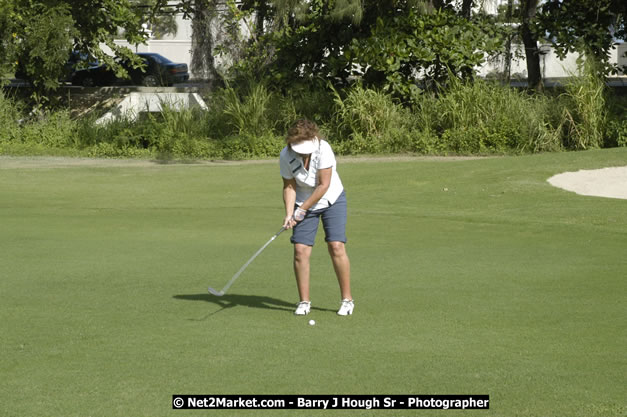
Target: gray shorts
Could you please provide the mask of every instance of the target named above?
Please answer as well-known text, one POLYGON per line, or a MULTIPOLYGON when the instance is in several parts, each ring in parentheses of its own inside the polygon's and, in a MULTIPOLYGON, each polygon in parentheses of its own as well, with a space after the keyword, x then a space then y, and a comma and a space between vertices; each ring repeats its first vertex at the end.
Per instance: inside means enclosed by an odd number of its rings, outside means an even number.
POLYGON ((330 242, 337 241, 346 243, 347 204, 345 193, 343 190, 335 203, 326 208, 307 212, 305 218, 294 227, 291 242, 296 243, 304 244, 308 246, 314 246, 315 239, 317 232, 319 223, 321 218, 325 234, 325 241, 330 242))

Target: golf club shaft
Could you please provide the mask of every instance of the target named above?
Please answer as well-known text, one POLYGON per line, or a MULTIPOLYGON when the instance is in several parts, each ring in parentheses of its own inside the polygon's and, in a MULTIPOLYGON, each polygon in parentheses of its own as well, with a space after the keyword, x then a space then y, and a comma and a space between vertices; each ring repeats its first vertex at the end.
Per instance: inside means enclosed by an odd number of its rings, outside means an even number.
POLYGON ((271 242, 285 230, 285 227, 282 227, 277 233, 258 250, 240 269, 229 281, 224 287, 221 291, 221 293, 225 293, 235 281, 248 266, 271 242))

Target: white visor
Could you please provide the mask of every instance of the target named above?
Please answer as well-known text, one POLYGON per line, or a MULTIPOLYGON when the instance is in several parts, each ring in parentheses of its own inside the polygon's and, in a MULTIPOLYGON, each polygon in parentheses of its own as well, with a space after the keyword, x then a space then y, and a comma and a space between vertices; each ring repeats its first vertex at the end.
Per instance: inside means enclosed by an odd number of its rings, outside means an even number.
POLYGON ((301 142, 295 143, 290 145, 293 151, 297 153, 305 155, 308 154, 312 154, 316 149, 318 145, 318 138, 307 140, 301 142))

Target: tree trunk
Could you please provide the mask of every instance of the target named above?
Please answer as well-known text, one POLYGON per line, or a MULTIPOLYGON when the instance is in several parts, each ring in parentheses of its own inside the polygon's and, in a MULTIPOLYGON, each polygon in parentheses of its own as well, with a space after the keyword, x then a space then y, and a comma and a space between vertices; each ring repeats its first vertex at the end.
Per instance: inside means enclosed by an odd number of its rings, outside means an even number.
MULTIPOLYGON (((511 73, 512 51, 512 42, 513 34, 509 33, 507 38, 506 45, 506 51, 504 67, 504 71, 506 82, 509 84, 511 80, 511 73)), ((513 0, 508 0, 506 12, 506 23, 512 23, 513 9, 513 0)))
POLYGON ((432 0, 431 3, 432 7, 437 10, 442 9, 443 9, 445 5, 445 1, 443 0, 432 0))
POLYGON ((265 1, 260 1, 257 7, 255 19, 256 20, 255 24, 256 28, 255 28, 257 40, 258 38, 259 40, 264 33, 264 29, 265 21, 267 14, 268 10, 268 6, 265 1))
POLYGON ((463 0, 461 12, 462 16, 469 19, 471 15, 472 8, 474 4, 474 0, 463 0))
POLYGON ((521 5, 522 20, 521 27, 521 35, 525 49, 528 78, 528 87, 540 92, 543 88, 542 76, 540 66, 540 51, 538 47, 538 40, 536 34, 532 31, 531 24, 536 14, 538 0, 522 0, 521 5))
POLYGON ((191 71, 194 75, 194 77, 206 80, 211 84, 220 78, 215 67, 215 62, 213 54, 213 46, 214 42, 212 30, 212 22, 215 15, 215 10, 212 5, 207 5, 204 1, 196 0, 192 21, 192 48, 191 71))

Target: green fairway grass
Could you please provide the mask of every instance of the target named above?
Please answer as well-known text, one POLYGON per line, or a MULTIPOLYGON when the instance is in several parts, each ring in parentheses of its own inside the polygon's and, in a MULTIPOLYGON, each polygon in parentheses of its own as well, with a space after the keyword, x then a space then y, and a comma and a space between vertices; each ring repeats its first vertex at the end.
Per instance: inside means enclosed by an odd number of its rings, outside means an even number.
POLYGON ((346 188, 349 206, 348 243, 356 310, 351 317, 338 317, 339 291, 321 230, 312 257, 312 314, 296 318, 292 312, 298 299, 292 270, 289 232, 283 233, 248 267, 223 298, 207 294, 208 285, 220 290, 240 267, 279 229, 284 216, 278 162, 207 164, 64 166, 0 166, 0 417, 269 416, 548 416, 612 417, 626 415, 627 357, 627 200, 581 196, 552 187, 546 180, 559 172, 627 165, 627 149, 466 160, 414 159, 340 159, 338 169, 346 188), (490 410, 213 410, 172 410, 173 394, 489 394, 490 410))

